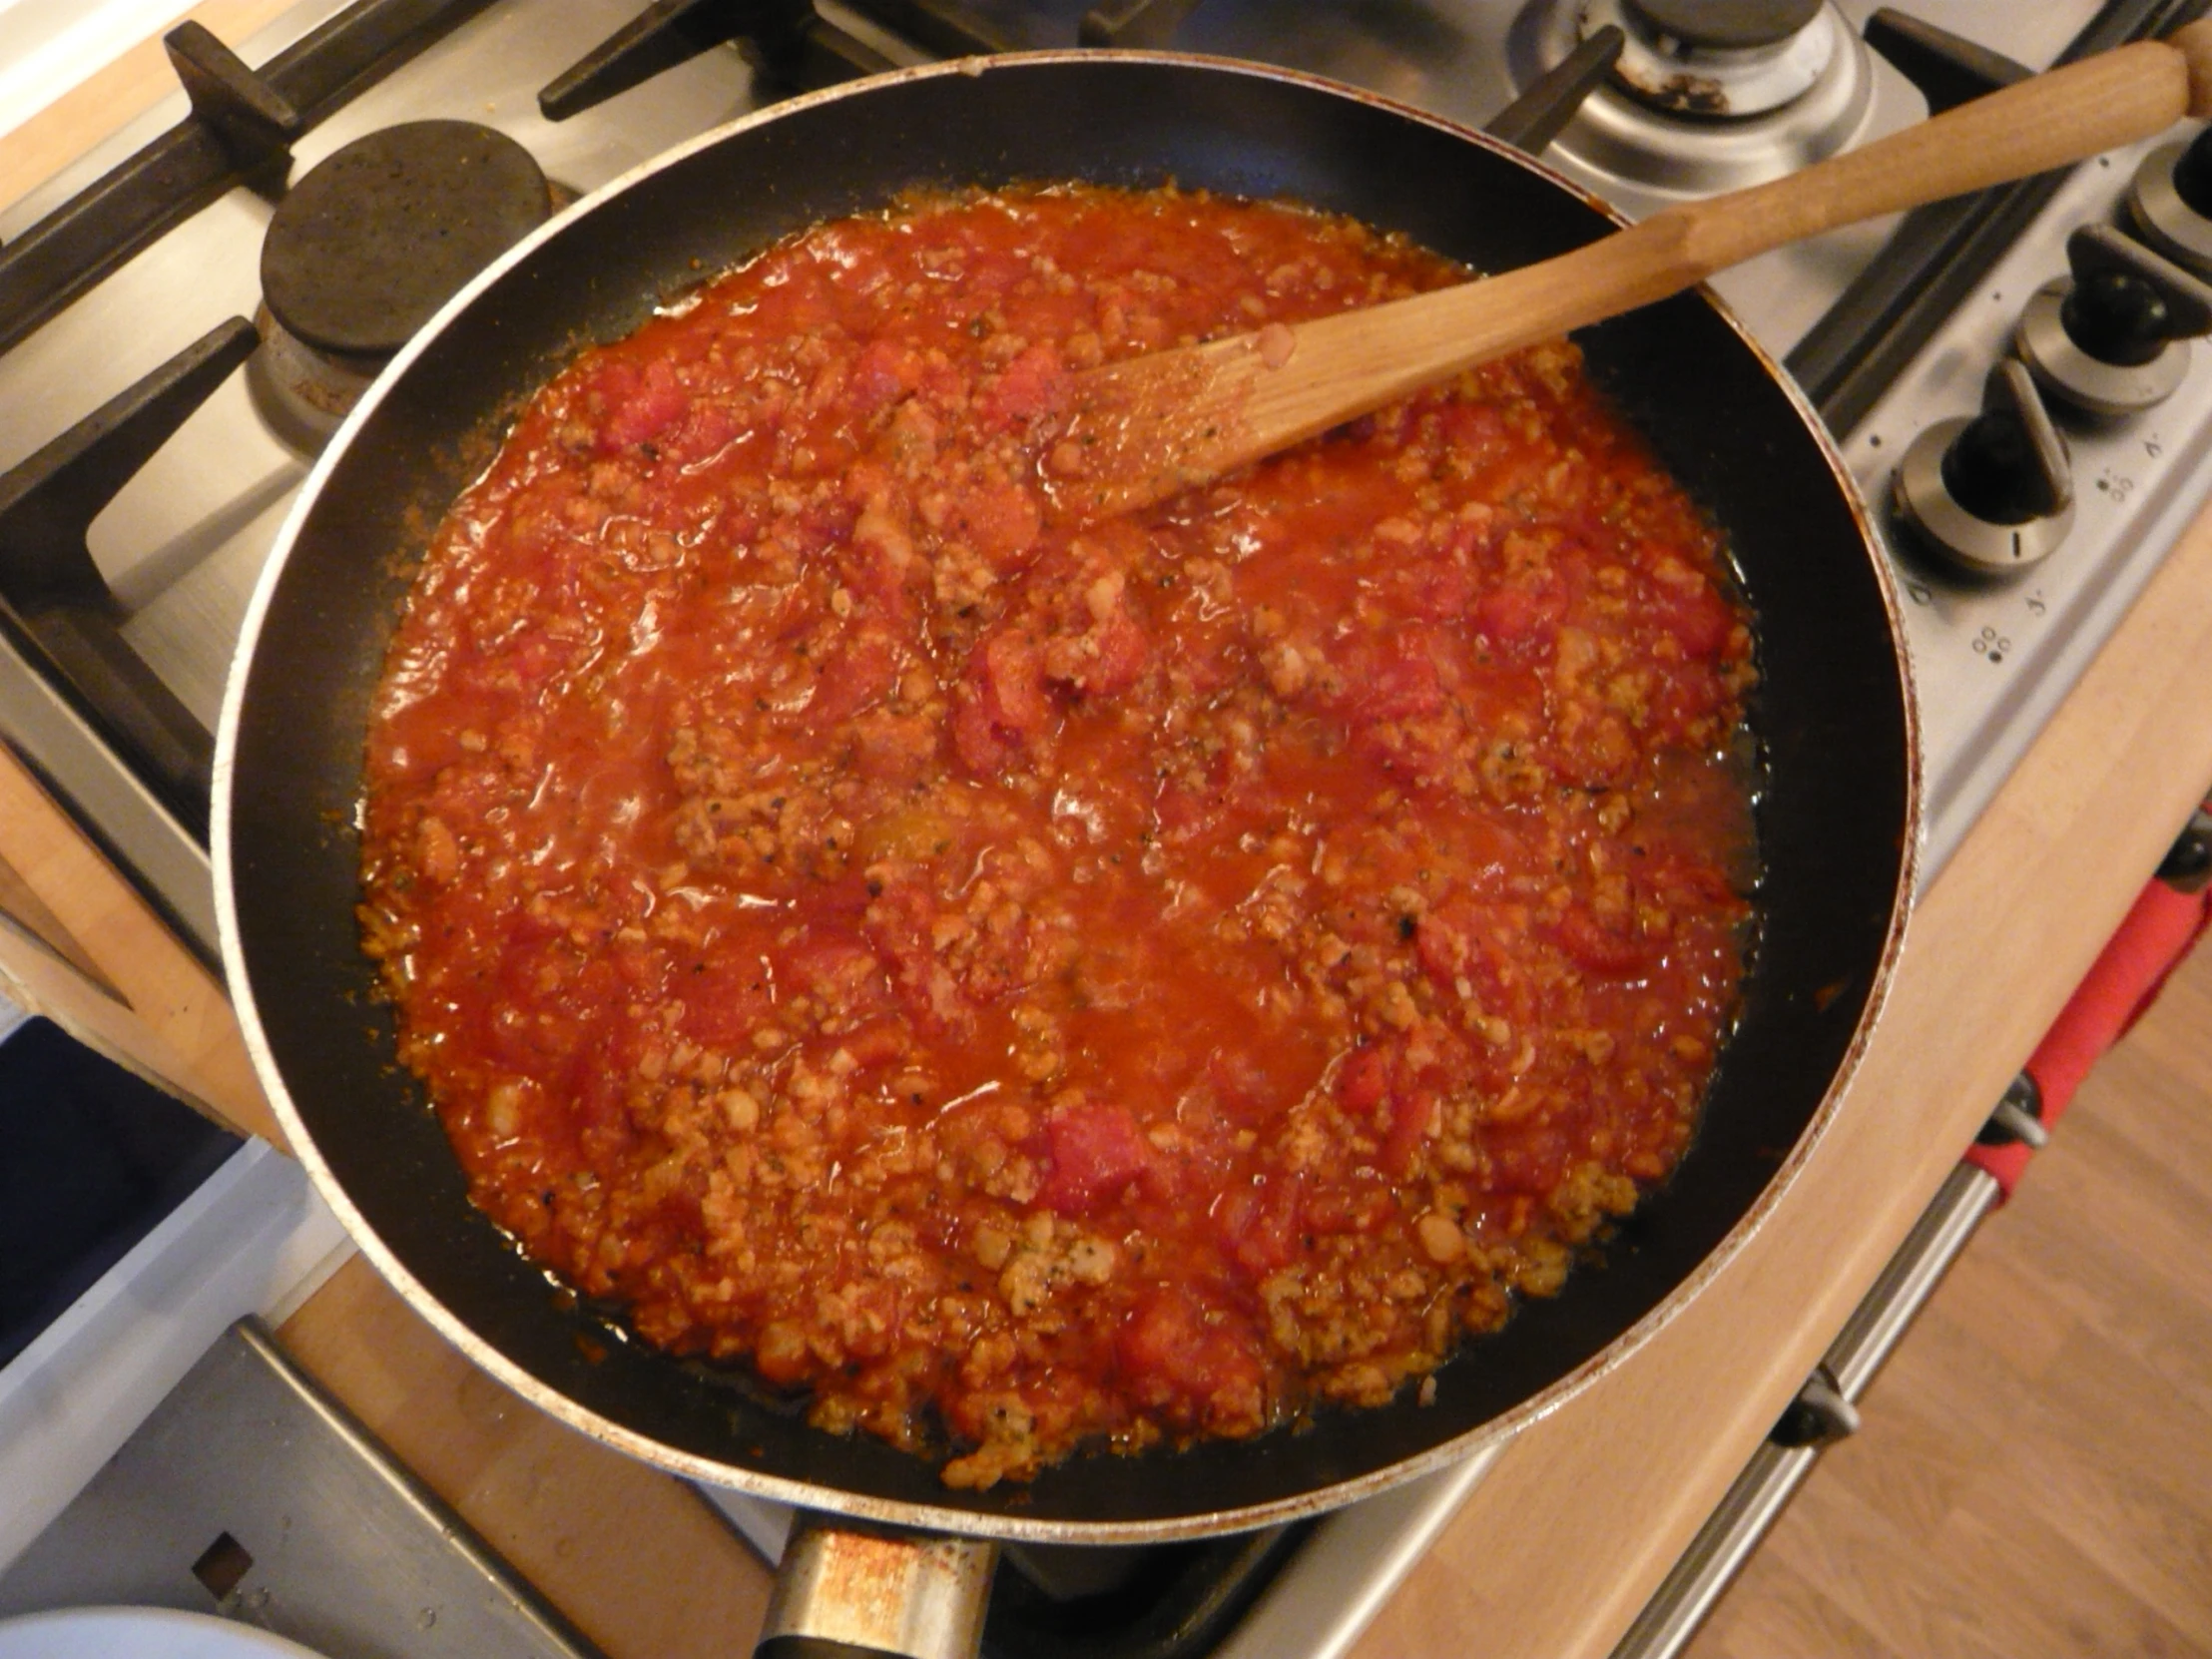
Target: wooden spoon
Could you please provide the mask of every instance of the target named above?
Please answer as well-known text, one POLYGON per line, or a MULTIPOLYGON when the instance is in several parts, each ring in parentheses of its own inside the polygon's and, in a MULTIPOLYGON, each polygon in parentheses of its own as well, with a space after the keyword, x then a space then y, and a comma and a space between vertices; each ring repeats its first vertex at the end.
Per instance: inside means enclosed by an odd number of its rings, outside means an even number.
POLYGON ((2212 20, 2038 76, 1772 183, 1671 208, 1574 252, 1520 270, 1384 304, 1129 359, 1078 374, 1074 404, 1040 468, 1058 518, 1082 521, 1140 507, 1225 473, 1479 363, 1676 293, 1752 256, 1835 228, 2068 165, 2159 133, 2184 117, 2212 118, 2212 20))

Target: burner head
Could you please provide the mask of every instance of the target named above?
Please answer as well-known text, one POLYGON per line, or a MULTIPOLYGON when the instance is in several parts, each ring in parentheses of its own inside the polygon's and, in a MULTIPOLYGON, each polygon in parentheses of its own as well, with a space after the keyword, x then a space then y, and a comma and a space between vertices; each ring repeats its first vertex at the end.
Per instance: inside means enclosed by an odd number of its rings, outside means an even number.
POLYGON ((1775 180, 1845 149, 1863 129, 1874 106, 1875 78, 1871 54, 1850 27, 1835 0, 1531 0, 1513 46, 1515 83, 1523 87, 1557 67, 1607 25, 1619 28, 1623 45, 1611 76, 1589 96, 1554 141, 1557 152, 1574 163, 1634 188, 1670 196, 1701 196, 1775 180), (1764 43, 1719 46, 1720 40, 1764 43))
POLYGON ((1626 11, 1643 20, 1651 33, 1676 40, 1689 47, 1721 51, 1744 51, 1780 45, 1810 26, 1821 9, 1821 0, 1626 0, 1626 11))
POLYGON ((1818 86, 1837 58, 1836 20, 1826 15, 1824 0, 1591 0, 1583 9, 1584 35, 1608 24, 1620 25, 1626 38, 1615 72, 1617 84, 1632 98, 1668 116, 1695 119, 1748 119, 1787 109, 1818 86))
POLYGON ((261 276, 268 307, 286 330, 310 347, 355 358, 391 354, 475 274, 549 216, 553 200, 547 181, 526 150, 498 131, 466 122, 428 121, 391 127, 360 138, 331 155, 292 186, 275 212, 264 243, 261 276))
POLYGON ((277 322, 266 301, 256 311, 254 321, 262 336, 262 346, 247 363, 246 382, 259 411, 282 441, 308 453, 319 452, 389 358, 389 353, 349 356, 308 346, 277 322))

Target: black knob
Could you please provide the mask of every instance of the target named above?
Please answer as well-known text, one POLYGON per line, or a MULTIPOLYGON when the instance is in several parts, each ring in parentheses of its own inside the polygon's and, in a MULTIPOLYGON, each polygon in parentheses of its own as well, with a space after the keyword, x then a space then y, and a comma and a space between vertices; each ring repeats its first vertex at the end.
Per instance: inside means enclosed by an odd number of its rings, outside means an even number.
POLYGON ((2029 1072, 2021 1070, 2006 1088, 1997 1105, 1976 1136, 1975 1144, 1990 1147, 2026 1143, 2037 1151, 2047 1142, 2047 1132, 2042 1125, 2043 1103, 2039 1084, 2029 1072))
POLYGON ((1862 1422, 1853 1402, 1846 1398, 1832 1370, 1825 1363, 1817 1368, 1777 1422, 1768 1437, 1777 1445, 1786 1449, 1825 1448, 1857 1432, 1862 1422))
POLYGON ((2054 474, 2030 421, 2013 397, 1998 396, 1960 430, 1943 454, 1939 470, 1944 487, 1954 501, 1974 518, 1991 525, 2016 526, 2052 515, 2068 498, 2061 471, 2054 474))
POLYGON ((2054 398, 2094 416, 2120 418, 2156 405, 2179 387, 2189 368, 2188 338, 2212 329, 2212 285, 2106 225, 2076 228, 2066 242, 2071 277, 2047 283, 2028 299, 2015 332, 2015 346, 2041 386, 2054 398))
POLYGON ((2127 272, 2100 272, 2076 282, 2060 303, 2060 318, 2068 336, 2085 352, 2100 361, 2123 366, 2139 366, 2155 359, 2173 334, 2171 310, 2157 288, 2143 278, 2127 272))
POLYGON ((1694 47, 1725 51, 1743 51, 1781 44, 1808 27, 1820 13, 1822 0, 1625 0, 1627 9, 1655 32, 1694 47))
POLYGON ((2084 350, 2106 362, 2133 365, 2149 361, 2167 342, 2212 332, 2212 285, 2109 227, 2091 224, 2068 235, 2067 257, 2075 281, 2067 330, 2084 350), (2075 332, 2076 317, 2088 332, 2075 332))
POLYGON ((1987 375, 1979 414, 1939 421, 1926 428, 1907 450, 1893 481, 1893 501, 1898 516, 1925 551, 1977 576, 2005 576, 2024 570, 2052 552, 2064 540, 2074 515, 2067 448, 2043 406, 2026 367, 2008 358, 1987 375))
POLYGON ((2200 218, 2212 219, 2212 128, 2206 128, 2188 145, 2174 165, 2173 182, 2176 194, 2200 218))
POLYGON ((2193 815, 2189 824, 2170 849, 2156 871, 2157 878, 2185 894, 2200 892, 2212 883, 2212 808, 2200 808, 2193 815))

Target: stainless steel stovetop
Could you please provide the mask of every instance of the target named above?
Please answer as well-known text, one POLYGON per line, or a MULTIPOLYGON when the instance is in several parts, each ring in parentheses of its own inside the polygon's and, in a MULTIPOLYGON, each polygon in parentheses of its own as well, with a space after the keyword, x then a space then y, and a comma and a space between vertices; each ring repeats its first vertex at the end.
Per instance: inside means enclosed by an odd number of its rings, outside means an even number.
MULTIPOLYGON (((1898 555, 1927 747, 1930 818, 1923 870, 1937 869, 2199 505, 2212 474, 2212 376, 2199 365, 2153 413, 2113 424, 2067 423, 2078 506, 2074 530, 2051 560, 2016 582, 1971 586, 1898 555)), ((238 631, 259 572, 312 457, 265 417, 241 374, 194 415, 92 526, 91 551, 127 615, 124 634, 186 705, 213 728, 238 631)), ((722 47, 566 123, 541 117, 535 92, 639 11, 639 0, 501 0, 295 143, 294 178, 349 139, 402 120, 454 115, 499 128, 531 150, 556 185, 587 194, 672 144, 752 110, 763 89, 737 50, 722 47)), ((272 203, 241 188, 203 211, 0 359, 0 470, 10 466, 225 318, 256 310, 258 253, 272 203)), ((1473 126, 1492 117, 1569 46, 1581 5, 1549 0, 1294 8, 1259 0, 1205 0, 1182 26, 1176 45, 1332 74, 1473 126)), ((2027 293, 2065 268, 2065 234, 2080 222, 2111 220, 2138 152, 2081 168, 1843 438, 1847 459, 1872 500, 1885 497, 1895 460, 1926 426, 1972 410, 2027 293)), ((1820 120, 1750 142, 1746 126, 1692 128, 1646 183, 1627 176, 1642 140, 1634 117, 1587 110, 1563 131, 1545 158, 1634 217, 1709 183, 1734 184, 1919 120, 1927 105, 1903 77, 1857 43, 1871 4, 1830 0, 1823 14, 1853 77, 1820 120)), ((1332 1655, 1346 1650, 1484 1471, 1480 1457, 1327 1519, 1221 1652, 1332 1655)), ((215 949, 207 853, 103 748, 65 701, 15 659, 0 653, 0 728, 84 812, 204 951, 215 949)), ((1751 263, 1715 284, 1773 354, 1786 356, 1884 245, 1890 225, 1849 231, 1751 263)), ((2101 11, 2097 0, 1917 0, 1906 11, 2040 69, 2101 11)), ((0 244, 8 242, 185 112, 180 95, 0 214, 0 244)), ((991 0, 973 7, 1019 46, 1065 46, 1081 6, 991 0)), ((229 43, 256 65, 343 8, 334 0, 303 0, 256 38, 229 43)), ((741 1526, 773 1556, 784 1517, 744 1498, 729 1505, 741 1526)), ((818 9, 900 62, 919 53, 824 0, 818 9)), ((230 1311, 246 1312, 281 1297, 263 1283, 230 1311)), ((302 1229, 328 1226, 318 1207, 293 1195, 302 1229)))

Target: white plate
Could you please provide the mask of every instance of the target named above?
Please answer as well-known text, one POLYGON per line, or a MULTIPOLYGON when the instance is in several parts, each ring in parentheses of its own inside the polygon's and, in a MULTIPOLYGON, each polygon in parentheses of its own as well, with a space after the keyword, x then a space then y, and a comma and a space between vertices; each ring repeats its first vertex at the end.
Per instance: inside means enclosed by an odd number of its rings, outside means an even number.
POLYGON ((158 1608, 83 1608, 31 1615, 0 1622, 0 1659, 319 1659, 304 1647, 250 1625, 209 1616, 158 1608))

